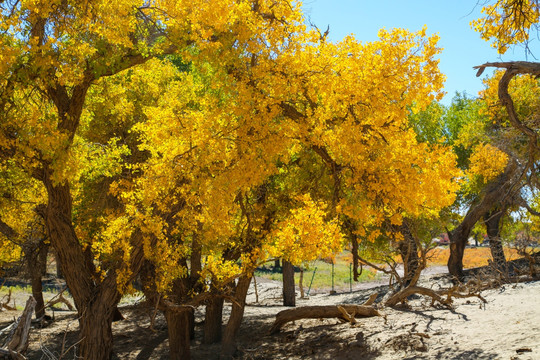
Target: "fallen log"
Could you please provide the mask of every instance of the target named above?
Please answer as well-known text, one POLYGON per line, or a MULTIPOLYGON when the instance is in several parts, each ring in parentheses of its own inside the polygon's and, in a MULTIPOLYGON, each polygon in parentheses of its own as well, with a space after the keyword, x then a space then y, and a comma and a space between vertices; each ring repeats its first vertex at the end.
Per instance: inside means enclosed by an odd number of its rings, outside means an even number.
POLYGON ((427 296, 432 298, 432 306, 436 302, 448 307, 453 303, 452 297, 457 298, 462 298, 475 297, 479 298, 482 302, 486 303, 487 301, 477 292, 470 291, 467 293, 460 292, 460 287, 458 286, 449 289, 445 289, 437 291, 428 288, 417 286, 410 286, 399 291, 393 295, 385 302, 385 306, 391 307, 395 306, 399 303, 406 301, 407 297, 414 294, 418 294, 427 296), (446 295, 446 299, 442 297, 446 295))
POLYGON ((270 330, 270 334, 278 333, 282 326, 289 322, 304 319, 337 318, 352 323, 354 318, 380 316, 382 315, 375 309, 371 306, 344 304, 339 305, 319 306, 312 306, 300 307, 284 310, 277 314, 275 321, 270 330))

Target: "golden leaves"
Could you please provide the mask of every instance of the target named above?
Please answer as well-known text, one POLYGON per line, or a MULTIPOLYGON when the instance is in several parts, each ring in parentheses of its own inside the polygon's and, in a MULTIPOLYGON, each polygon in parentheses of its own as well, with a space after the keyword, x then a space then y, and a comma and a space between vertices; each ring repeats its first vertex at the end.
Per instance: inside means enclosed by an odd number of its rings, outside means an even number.
POLYGON ((510 45, 529 42, 530 36, 530 30, 540 21, 540 10, 538 1, 526 0, 497 0, 490 4, 486 4, 482 9, 483 17, 471 22, 472 28, 480 33, 483 40, 492 41, 492 47, 496 48, 500 54, 504 54, 510 45))
POLYGON ((484 184, 490 181, 503 172, 508 162, 509 157, 506 153, 489 144, 479 144, 473 148, 473 153, 470 158, 470 166, 467 172, 469 176, 480 176, 484 184))

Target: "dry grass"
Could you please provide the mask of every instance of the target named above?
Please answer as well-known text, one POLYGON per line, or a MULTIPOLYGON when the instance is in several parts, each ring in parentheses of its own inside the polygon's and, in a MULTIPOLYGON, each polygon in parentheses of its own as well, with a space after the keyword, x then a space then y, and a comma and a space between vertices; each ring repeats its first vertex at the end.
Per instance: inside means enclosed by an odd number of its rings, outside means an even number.
MULTIPOLYGON (((464 268, 470 268, 484 266, 488 265, 488 259, 492 259, 489 247, 476 247, 474 248, 466 248, 464 253, 463 264, 464 268)), ((428 266, 446 266, 450 253, 448 248, 438 247, 431 252, 429 256, 428 266)), ((516 250, 509 248, 504 248, 505 255, 508 260, 513 260, 518 258, 519 256, 516 250)))

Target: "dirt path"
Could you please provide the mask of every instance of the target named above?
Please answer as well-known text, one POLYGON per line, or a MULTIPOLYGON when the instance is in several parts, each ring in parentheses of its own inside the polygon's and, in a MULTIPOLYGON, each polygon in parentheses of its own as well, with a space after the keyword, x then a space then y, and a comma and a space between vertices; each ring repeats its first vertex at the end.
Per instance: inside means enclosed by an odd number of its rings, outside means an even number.
MULTIPOLYGON (((259 279, 258 284, 259 302, 256 304, 253 283, 249 293, 244 322, 239 333, 239 359, 441 359, 540 359, 540 281, 506 286, 498 289, 486 291, 481 294, 487 299, 487 305, 474 298, 456 300, 453 310, 430 307, 427 300, 419 297, 409 302, 410 307, 398 309, 383 308, 384 317, 361 319, 354 325, 333 320, 303 320, 285 325, 279 334, 269 336, 268 332, 277 312, 287 308, 281 306, 281 283, 259 279)), ((122 307, 126 320, 114 323, 113 328, 115 336, 115 359, 168 359, 166 323, 160 314, 150 330, 150 312, 134 300, 132 305, 122 307)), ((58 358, 63 342, 66 349, 77 340, 77 322, 75 312, 55 311, 55 322, 46 328, 32 330, 28 359, 54 359, 43 355, 46 350, 58 358)), ((387 279, 375 282, 356 285, 352 294, 348 290, 331 296, 328 290, 312 293, 308 299, 298 299, 297 305, 330 305, 342 303, 361 304, 374 292, 384 292, 387 287, 387 279)), ((202 309, 198 310, 196 337, 192 344, 192 359, 219 359, 219 345, 202 345, 202 309)), ((424 285, 434 288, 448 285, 447 276, 431 276, 422 279, 424 285)), ((1 312, 0 317, 0 328, 8 324, 18 312, 1 312)), ((63 359, 74 359, 73 348, 63 359)), ((230 310, 230 304, 225 307, 225 322, 230 310)))

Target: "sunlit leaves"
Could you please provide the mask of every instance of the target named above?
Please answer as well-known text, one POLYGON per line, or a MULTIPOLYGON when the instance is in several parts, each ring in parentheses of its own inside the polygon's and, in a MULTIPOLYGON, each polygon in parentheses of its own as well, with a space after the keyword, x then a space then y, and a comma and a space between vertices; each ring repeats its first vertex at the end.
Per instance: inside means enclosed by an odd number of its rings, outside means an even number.
POLYGON ((471 22, 471 26, 477 31, 481 33, 482 38, 487 41, 493 41, 492 46, 497 49, 500 54, 504 54, 507 50, 509 46, 521 43, 527 43, 531 37, 530 31, 537 28, 537 24, 540 19, 540 9, 538 0, 497 0, 488 2, 482 9, 483 17, 471 22))

